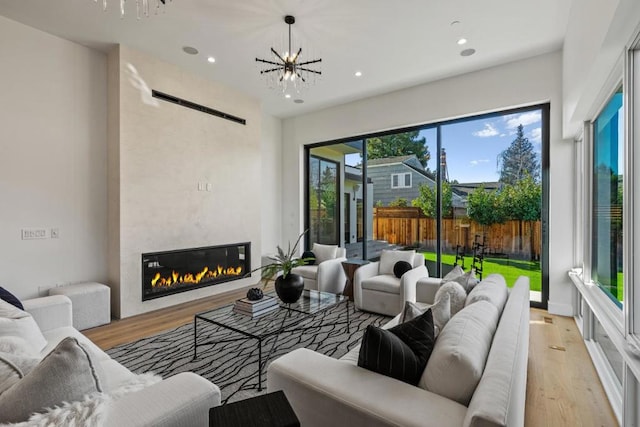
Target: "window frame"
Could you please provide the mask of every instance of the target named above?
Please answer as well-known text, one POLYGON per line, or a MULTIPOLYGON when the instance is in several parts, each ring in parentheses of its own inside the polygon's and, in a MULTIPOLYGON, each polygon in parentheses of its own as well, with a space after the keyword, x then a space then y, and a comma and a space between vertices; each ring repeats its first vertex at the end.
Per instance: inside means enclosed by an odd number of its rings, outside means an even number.
POLYGON ((404 172, 400 173, 395 173, 391 174, 391 189, 401 189, 412 188, 412 174, 409 172, 404 172), (398 181, 398 185, 394 187, 394 177, 397 177, 398 181), (406 185, 406 176, 409 176, 409 185, 406 185))

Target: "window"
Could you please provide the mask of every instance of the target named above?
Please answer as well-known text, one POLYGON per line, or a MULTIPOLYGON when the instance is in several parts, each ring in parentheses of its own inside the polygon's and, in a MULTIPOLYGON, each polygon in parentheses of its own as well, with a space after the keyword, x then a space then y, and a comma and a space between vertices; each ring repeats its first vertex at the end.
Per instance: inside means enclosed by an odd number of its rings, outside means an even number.
POLYGON ((623 232, 622 215, 624 162, 623 121, 623 96, 621 86, 609 100, 602 111, 593 122, 593 187, 592 210, 592 267, 591 272, 592 278, 615 304, 622 308, 623 294, 623 232))
POLYGON ((411 173, 401 173, 399 174, 392 174, 391 179, 391 188, 412 188, 412 182, 411 173))

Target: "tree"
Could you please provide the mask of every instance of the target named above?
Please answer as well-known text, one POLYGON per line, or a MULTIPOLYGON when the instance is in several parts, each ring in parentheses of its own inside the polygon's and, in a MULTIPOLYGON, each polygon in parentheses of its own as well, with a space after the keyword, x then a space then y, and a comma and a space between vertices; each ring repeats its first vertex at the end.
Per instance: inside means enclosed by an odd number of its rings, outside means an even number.
POLYGON ((506 185, 501 191, 500 195, 504 212, 510 219, 519 221, 519 234, 521 237, 519 241, 519 250, 522 251, 523 222, 529 222, 531 231, 530 236, 530 250, 533 254, 534 237, 533 230, 533 223, 541 219, 542 191, 541 185, 535 182, 533 178, 527 175, 512 185, 506 185))
POLYGON ((539 182, 540 176, 540 165, 537 154, 535 153, 533 145, 524 135, 523 126, 520 124, 517 129, 516 137, 507 149, 500 153, 498 157, 498 162, 500 166, 500 181, 506 184, 514 185, 526 176, 530 176, 535 182, 539 182))
POLYGON ((430 154, 426 142, 426 138, 419 135, 419 131, 411 131, 396 134, 381 136, 367 139, 367 153, 369 159, 383 158, 415 154, 425 169, 430 158, 430 154))
POLYGON ((388 206, 391 207, 407 207, 408 205, 408 203, 407 199, 399 197, 394 200, 390 202, 388 206))
POLYGON ((505 222, 506 216, 503 209, 501 197, 497 190, 488 191, 481 185, 468 195, 467 204, 467 213, 470 219, 483 226, 489 226, 493 224, 505 222))
MULTIPOLYGON (((424 183, 419 186, 419 196, 412 201, 412 206, 421 208, 421 209, 425 216, 432 218, 436 218, 436 206, 437 188, 434 183, 433 189, 429 184, 424 183)), ((448 182, 442 182, 442 217, 449 218, 453 216, 452 199, 452 191, 448 182)))

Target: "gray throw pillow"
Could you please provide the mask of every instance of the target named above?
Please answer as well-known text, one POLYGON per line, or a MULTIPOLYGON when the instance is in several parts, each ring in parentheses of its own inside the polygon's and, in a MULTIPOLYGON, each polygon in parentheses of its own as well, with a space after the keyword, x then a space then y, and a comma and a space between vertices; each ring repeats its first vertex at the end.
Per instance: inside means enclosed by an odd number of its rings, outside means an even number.
POLYGON ((438 300, 431 306, 422 308, 415 303, 410 301, 406 301, 399 323, 404 323, 420 316, 430 309, 432 310, 434 325, 434 336, 437 337, 439 333, 450 319, 450 299, 449 294, 445 292, 441 296, 439 300, 438 300))
POLYGON ((40 359, 36 357, 32 357, 22 354, 17 354, 4 352, 0 352, 0 396, 7 390, 35 368, 39 364, 40 359))
POLYGON ((467 294, 463 287, 458 283, 454 281, 450 281, 440 286, 435 296, 435 301, 437 301, 442 297, 443 293, 448 293, 450 298, 450 315, 453 316, 465 306, 465 302, 467 298, 467 294))
POLYGON ((468 272, 458 277, 453 280, 461 285, 465 290, 468 295, 472 289, 477 285, 478 281, 476 277, 473 269, 468 272))
POLYGON ((101 392, 102 388, 93 363, 86 349, 80 345, 76 338, 67 337, 58 344, 35 368, 7 390, 0 397, 0 423, 22 422, 27 420, 31 414, 44 411, 48 408, 60 405, 64 402, 80 401, 87 394, 94 392, 101 392))
POLYGON ((445 282, 453 281, 464 274, 464 271, 461 266, 457 265, 455 265, 453 269, 443 277, 442 282, 442 284, 447 283, 445 282))

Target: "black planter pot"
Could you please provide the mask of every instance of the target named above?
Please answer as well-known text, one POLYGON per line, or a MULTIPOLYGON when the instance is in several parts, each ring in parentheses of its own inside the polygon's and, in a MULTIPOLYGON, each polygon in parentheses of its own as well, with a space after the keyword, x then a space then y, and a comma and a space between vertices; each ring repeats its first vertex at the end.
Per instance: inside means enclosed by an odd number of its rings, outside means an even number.
POLYGON ((304 282, 302 276, 291 273, 290 272, 284 279, 283 276, 276 277, 275 286, 276 293, 283 303, 289 304, 294 303, 300 298, 304 289, 304 282))

